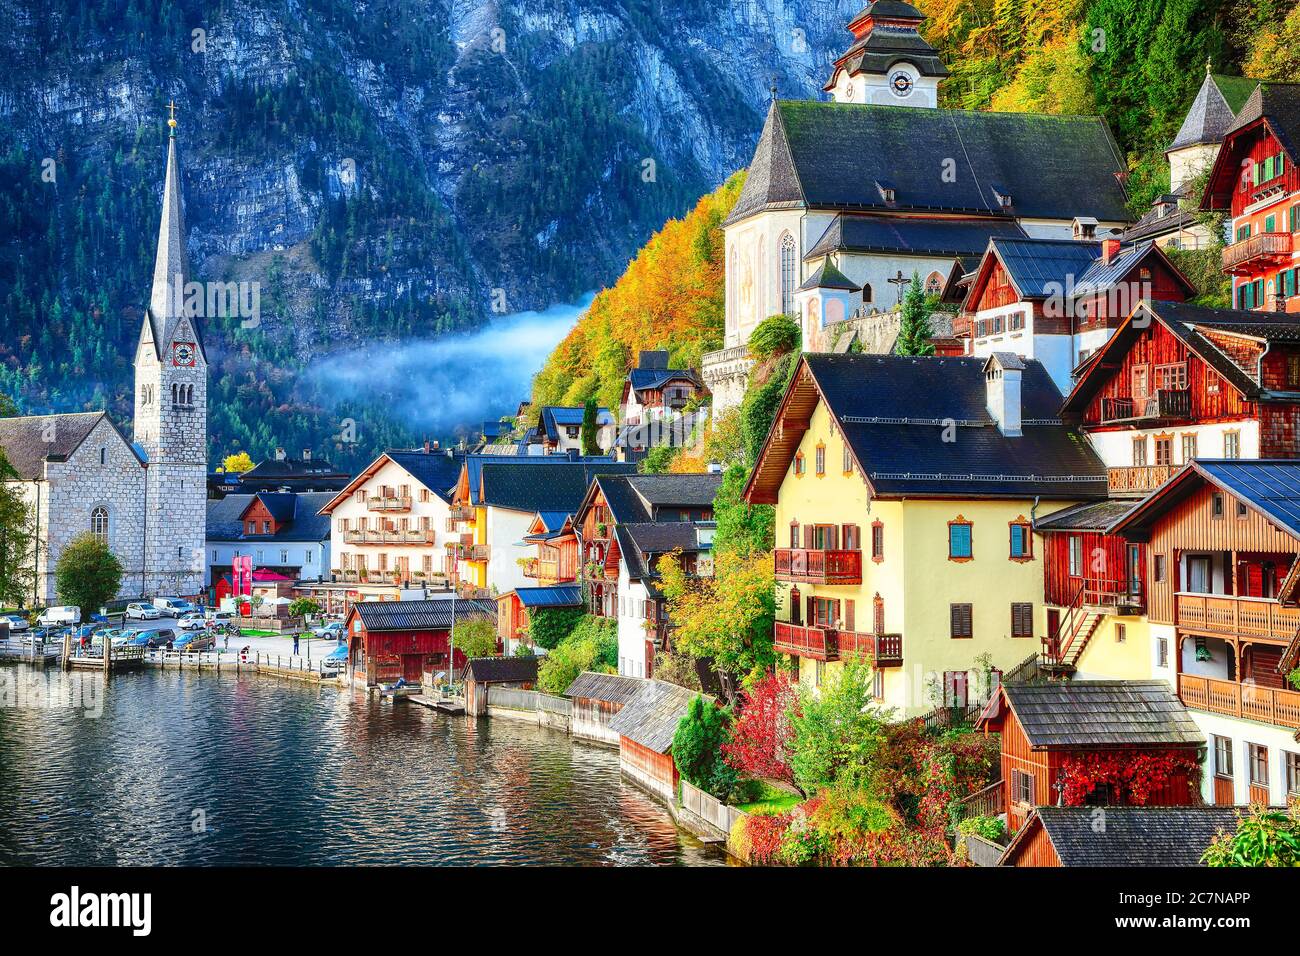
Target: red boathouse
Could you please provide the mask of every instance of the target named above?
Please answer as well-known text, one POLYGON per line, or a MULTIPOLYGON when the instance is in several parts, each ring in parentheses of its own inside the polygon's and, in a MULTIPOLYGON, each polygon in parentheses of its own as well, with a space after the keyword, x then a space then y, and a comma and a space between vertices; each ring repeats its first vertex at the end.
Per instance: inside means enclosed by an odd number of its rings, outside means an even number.
MULTIPOLYGON (((425 671, 447 670, 452 624, 478 619, 495 622, 495 609, 491 602, 448 598, 387 602, 362 602, 353 605, 346 620, 349 649, 349 668, 353 681, 369 687, 402 679, 419 684, 425 671)), ((455 648, 453 665, 455 670, 465 667, 466 657, 459 648, 455 648)))

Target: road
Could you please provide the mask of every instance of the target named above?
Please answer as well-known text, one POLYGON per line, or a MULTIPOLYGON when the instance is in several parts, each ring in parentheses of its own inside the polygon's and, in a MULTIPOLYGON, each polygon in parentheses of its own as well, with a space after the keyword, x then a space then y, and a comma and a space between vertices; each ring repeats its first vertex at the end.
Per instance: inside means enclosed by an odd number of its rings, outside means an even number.
MULTIPOLYGON (((289 655, 293 652, 292 635, 262 636, 237 636, 231 635, 229 639, 229 651, 234 652, 246 647, 256 652, 289 655)), ((326 656, 338 646, 337 642, 328 639, 302 638, 299 644, 299 655, 305 657, 320 658, 326 656)), ((162 628, 170 628, 180 634, 174 617, 165 616, 159 619, 144 621, 133 620, 124 622, 123 626, 131 631, 162 628)), ((221 650, 226 648, 225 635, 218 635, 216 649, 221 650)))

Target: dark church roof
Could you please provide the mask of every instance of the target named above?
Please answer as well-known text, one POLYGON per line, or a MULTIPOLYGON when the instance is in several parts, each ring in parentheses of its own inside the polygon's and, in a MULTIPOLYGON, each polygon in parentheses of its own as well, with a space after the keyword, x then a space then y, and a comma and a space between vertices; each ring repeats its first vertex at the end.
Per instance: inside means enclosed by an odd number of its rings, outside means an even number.
POLYGON ((733 223, 766 208, 808 208, 890 212, 941 211, 1069 220, 1076 216, 1091 216, 1102 221, 1130 221, 1124 189, 1118 178, 1126 168, 1104 119, 1093 116, 1054 116, 807 101, 775 101, 771 107, 745 184, 728 221, 733 223), (956 174, 946 176, 941 158, 953 158, 956 174), (889 182, 894 201, 888 202, 877 184, 889 182), (1009 206, 998 200, 1009 196, 1009 206))
POLYGON ((865 253, 884 252, 921 256, 956 257, 982 255, 991 237, 1012 239, 1025 238, 1026 234, 1016 222, 1006 219, 963 219, 903 218, 891 216, 849 214, 837 216, 805 256, 805 261, 837 252, 865 253))
POLYGON ((1194 145, 1219 143, 1234 123, 1236 114, 1258 84, 1258 80, 1207 73, 1205 78, 1176 136, 1167 150, 1171 151, 1194 145))
MULTIPOLYGON (((856 15, 850 23, 855 23, 869 16, 882 20, 905 21, 902 25, 876 26, 858 39, 837 61, 840 69, 845 69, 852 75, 862 72, 885 74, 896 63, 903 61, 913 64, 922 75, 944 77, 950 73, 936 51, 914 28, 925 19, 925 15, 915 7, 899 0, 876 0, 856 15)), ((839 72, 838 68, 824 87, 828 90, 832 88, 839 72)))
POLYGON ((104 411, 0 418, 0 447, 19 477, 28 480, 38 480, 44 477, 44 461, 63 461, 72 455, 102 419, 106 419, 122 440, 143 463, 144 456, 121 432, 104 411))

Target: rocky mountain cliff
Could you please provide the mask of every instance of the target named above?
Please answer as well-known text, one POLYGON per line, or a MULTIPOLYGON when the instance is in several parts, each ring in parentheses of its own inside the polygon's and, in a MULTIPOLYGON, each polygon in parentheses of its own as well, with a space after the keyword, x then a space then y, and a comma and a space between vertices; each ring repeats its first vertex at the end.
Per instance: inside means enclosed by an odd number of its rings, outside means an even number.
MULTIPOLYGON (((420 0, 232 0, 210 4, 188 0, 51 0, 37 4, 0 0, 0 122, 7 135, 0 153, 0 304, 0 387, 31 411, 100 406, 128 414, 130 359, 151 273, 169 100, 176 102, 192 260, 197 279, 258 282, 261 325, 210 315, 205 324, 212 366, 212 455, 246 447, 255 457, 276 444, 333 451, 320 396, 300 385, 300 370, 321 355, 389 339, 436 336, 477 328, 493 314, 544 307, 613 282, 650 233, 748 162, 774 78, 782 96, 813 96, 848 39, 844 27, 860 0, 420 0)), ((369 427, 353 459, 414 435, 402 411, 378 401, 365 408, 330 408, 329 415, 364 414, 369 427)))

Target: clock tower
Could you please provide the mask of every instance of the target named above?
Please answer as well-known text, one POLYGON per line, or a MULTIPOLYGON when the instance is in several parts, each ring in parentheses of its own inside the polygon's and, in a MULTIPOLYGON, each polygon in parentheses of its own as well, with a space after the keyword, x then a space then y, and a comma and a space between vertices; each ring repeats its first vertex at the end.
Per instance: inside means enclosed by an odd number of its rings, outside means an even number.
POLYGON ((207 435, 207 362, 198 328, 198 315, 202 312, 203 294, 190 290, 181 184, 176 145, 176 122, 172 106, 161 218, 150 300, 144 316, 135 358, 134 441, 147 460, 144 542, 144 592, 149 595, 188 596, 197 594, 202 587, 206 516, 207 435))
POLYGON ((824 88, 838 102, 936 108, 939 83, 949 74, 937 51, 919 34, 919 27, 926 17, 912 5, 898 0, 876 0, 868 4, 847 26, 855 38, 848 51, 836 60, 831 76, 824 88))

